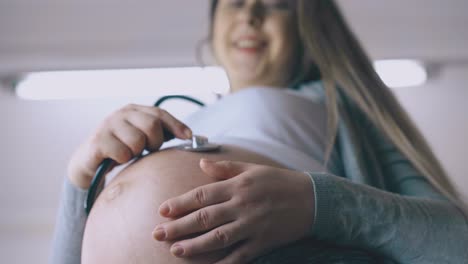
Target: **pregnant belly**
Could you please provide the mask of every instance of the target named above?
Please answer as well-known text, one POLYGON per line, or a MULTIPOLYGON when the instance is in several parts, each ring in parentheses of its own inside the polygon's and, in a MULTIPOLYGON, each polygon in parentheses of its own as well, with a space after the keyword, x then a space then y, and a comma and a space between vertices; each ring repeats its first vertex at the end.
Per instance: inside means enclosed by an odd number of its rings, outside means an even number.
POLYGON ((87 221, 82 248, 82 264, 99 263, 158 263, 162 264, 183 263, 212 263, 226 254, 226 252, 220 251, 213 254, 201 255, 190 260, 178 259, 169 254, 170 242, 156 242, 152 237, 152 231, 156 225, 168 220, 161 217, 158 213, 159 205, 167 199, 181 194, 200 186, 214 182, 214 179, 204 175, 199 166, 200 159, 204 157, 214 160, 235 160, 280 167, 277 163, 263 156, 232 146, 224 146, 220 151, 211 153, 195 153, 182 151, 175 149, 168 149, 153 153, 141 159, 127 167, 112 180, 99 196, 95 203, 87 221))
MULTIPOLYGON (((212 153, 193 153, 172 149, 168 149, 153 153, 128 166, 114 178, 102 192, 95 203, 87 221, 82 248, 82 264, 102 263, 125 264, 133 263, 142 264, 148 263, 160 264, 198 263, 203 264, 213 263, 227 255, 227 251, 220 251, 209 254, 203 254, 190 259, 182 259, 172 256, 168 250, 172 242, 158 242, 153 239, 152 232, 156 225, 169 220, 159 216, 158 211, 159 205, 169 198, 179 195, 202 185, 213 183, 214 179, 204 175, 199 166, 200 158, 208 158, 214 160, 233 160, 282 167, 277 163, 261 155, 232 146, 223 146, 222 150, 212 153)), ((304 240, 275 250, 253 262, 257 264, 275 264, 298 263, 302 264, 317 263, 381 263, 368 253, 356 250, 333 247, 311 240, 304 240)))

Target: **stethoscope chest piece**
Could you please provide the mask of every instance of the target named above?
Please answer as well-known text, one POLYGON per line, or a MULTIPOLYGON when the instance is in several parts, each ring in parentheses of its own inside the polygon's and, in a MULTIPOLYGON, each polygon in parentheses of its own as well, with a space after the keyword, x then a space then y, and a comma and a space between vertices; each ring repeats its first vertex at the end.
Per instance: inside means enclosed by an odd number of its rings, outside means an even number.
POLYGON ((191 143, 189 143, 183 144, 177 147, 178 149, 186 151, 197 152, 209 152, 218 150, 221 146, 218 144, 216 144, 208 142, 208 138, 203 136, 195 135, 193 135, 192 138, 191 143))

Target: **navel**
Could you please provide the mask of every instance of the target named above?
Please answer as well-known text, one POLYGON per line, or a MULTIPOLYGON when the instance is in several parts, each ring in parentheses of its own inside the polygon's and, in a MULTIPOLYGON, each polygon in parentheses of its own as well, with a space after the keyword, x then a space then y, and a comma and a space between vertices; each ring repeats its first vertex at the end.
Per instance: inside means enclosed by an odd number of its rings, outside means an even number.
POLYGON ((109 201, 109 202, 117 198, 123 192, 124 184, 122 183, 118 183, 110 187, 108 187, 108 189, 105 195, 107 201, 109 201))

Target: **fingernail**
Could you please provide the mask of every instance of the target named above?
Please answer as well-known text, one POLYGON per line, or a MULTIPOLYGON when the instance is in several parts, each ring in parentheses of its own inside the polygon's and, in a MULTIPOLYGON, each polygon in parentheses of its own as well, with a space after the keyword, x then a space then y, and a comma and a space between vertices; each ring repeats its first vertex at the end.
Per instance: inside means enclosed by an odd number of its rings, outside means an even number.
POLYGON ((192 131, 188 128, 187 127, 184 131, 184 135, 188 138, 186 139, 191 139, 192 137, 192 131))
POLYGON ((166 233, 164 229, 160 227, 158 227, 153 233, 154 238, 157 238, 155 239, 161 241, 164 240, 166 237, 166 233))
POLYGON ((170 210, 169 206, 166 204, 164 204, 160 206, 159 213, 163 216, 167 216, 169 214, 170 210))
POLYGON ((174 245, 171 249, 171 253, 176 256, 180 256, 183 255, 184 251, 184 249, 179 245, 174 245))
POLYGON ((205 163, 209 163, 210 164, 214 163, 214 161, 204 158, 203 159, 202 157, 201 162, 205 163))

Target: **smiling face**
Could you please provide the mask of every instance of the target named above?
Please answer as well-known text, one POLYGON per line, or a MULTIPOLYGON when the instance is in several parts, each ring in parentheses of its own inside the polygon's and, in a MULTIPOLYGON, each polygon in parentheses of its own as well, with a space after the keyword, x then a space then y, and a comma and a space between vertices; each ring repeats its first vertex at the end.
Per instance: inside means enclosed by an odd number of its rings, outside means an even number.
POLYGON ((212 43, 215 55, 220 65, 224 67, 229 77, 232 91, 236 91, 251 86, 262 86, 283 87, 287 86, 296 67, 299 55, 298 40, 298 31, 296 23, 296 0, 220 0, 214 14, 212 43))

